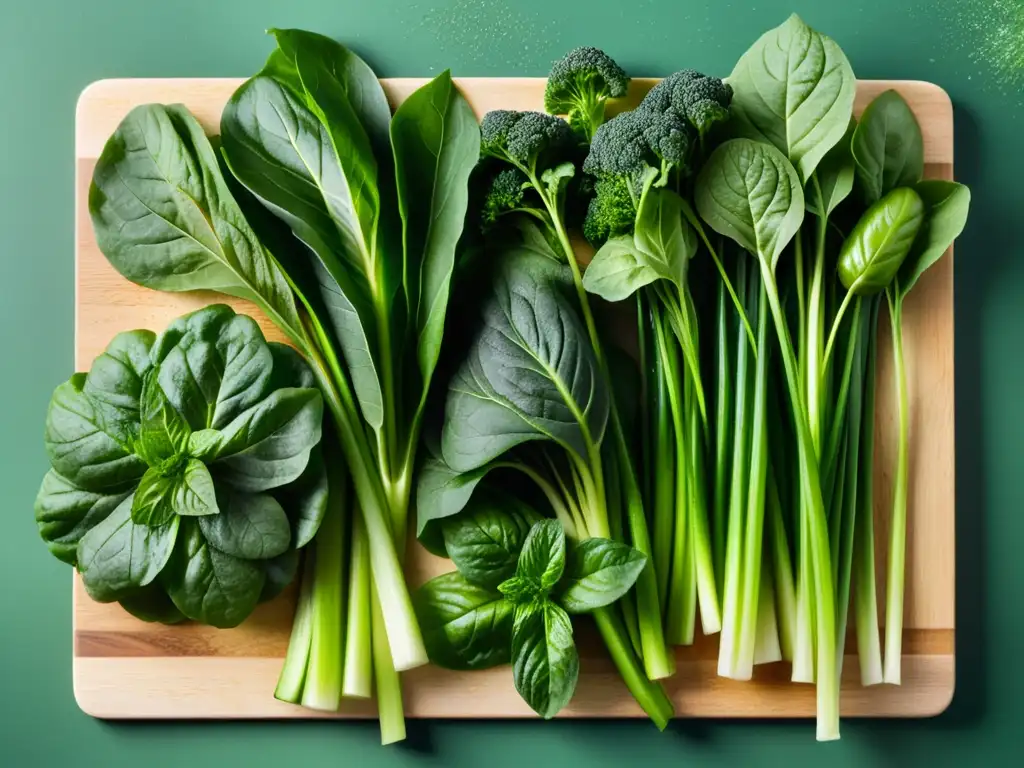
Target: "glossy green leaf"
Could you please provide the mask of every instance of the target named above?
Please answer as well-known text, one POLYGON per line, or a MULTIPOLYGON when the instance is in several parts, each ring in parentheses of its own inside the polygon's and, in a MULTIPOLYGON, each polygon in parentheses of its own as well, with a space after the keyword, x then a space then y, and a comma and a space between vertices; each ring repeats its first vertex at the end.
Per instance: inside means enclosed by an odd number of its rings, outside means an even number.
POLYGON ((721 144, 707 160, 696 181, 695 202, 699 214, 716 232, 732 239, 749 252, 764 260, 774 269, 781 254, 801 226, 804 213, 804 197, 800 180, 794 168, 782 153, 771 145, 747 139, 733 139, 721 144))
POLYGON ((861 193, 866 203, 871 205, 897 187, 913 186, 922 179, 924 168, 924 150, 922 133, 916 118, 906 101, 894 90, 889 89, 878 95, 864 110, 852 138, 852 153, 856 163, 856 174, 861 193))
POLYGON ((539 513, 506 492, 485 488, 476 493, 462 513, 444 519, 441 524, 446 550, 457 569, 469 582, 492 589, 514 574, 519 556, 532 525, 544 518, 539 513))
POLYGON ((140 434, 136 449, 146 460, 150 467, 155 467, 165 460, 184 454, 188 451, 192 431, 184 417, 168 399, 159 381, 158 369, 152 369, 145 379, 140 407, 140 434))
POLYGON ((256 302, 295 341, 304 336, 291 289, 274 257, 265 250, 247 223, 221 173, 216 154, 199 123, 183 106, 148 104, 132 108, 105 145, 95 168, 89 194, 89 208, 98 246, 114 267, 127 279, 153 289, 167 291, 211 290, 256 302))
POLYGON ((171 558, 161 575, 161 583, 176 606, 187 618, 221 628, 235 627, 248 616, 256 605, 262 592, 266 576, 262 569, 256 562, 237 558, 222 552, 211 546, 204 537, 197 521, 177 517, 181 522, 181 530, 171 558))
POLYGON ((891 283, 911 249, 924 220, 925 209, 920 196, 913 189, 904 187, 891 191, 867 210, 861 217, 844 242, 839 253, 838 270, 841 282, 849 291, 862 296, 875 294, 883 290, 891 283))
POLYGON ((456 571, 429 580, 413 594, 414 605, 430 661, 443 668, 457 670, 480 670, 507 663, 510 659, 513 614, 511 605, 496 592, 473 584, 456 571))
POLYGON ((966 223, 970 206, 971 193, 968 187, 955 182, 939 180, 926 180, 915 185, 914 189, 919 195, 925 208, 924 221, 911 249, 901 266, 896 279, 900 298, 908 294, 923 273, 939 260, 961 233, 966 223))
POLYGON ((517 562, 516 575, 536 580, 542 590, 550 590, 559 582, 565 569, 566 555, 566 538, 561 523, 553 519, 545 519, 535 523, 531 528, 524 542, 517 562))
POLYGON ((563 580, 559 586, 558 603, 570 613, 585 613, 611 604, 619 599, 631 588, 647 563, 647 557, 642 553, 623 543, 606 539, 592 538, 570 546, 563 580))
POLYGON ((203 462, 196 459, 182 459, 175 467, 165 470, 152 468, 144 475, 134 496, 132 511, 133 523, 155 526, 166 524, 175 515, 190 516, 217 516, 219 511, 213 479, 203 462))
POLYGON ((728 79, 733 91, 731 112, 736 129, 747 138, 767 141, 783 152, 798 171, 801 180, 808 180, 822 158, 843 136, 851 117, 856 89, 856 78, 848 61, 838 44, 831 38, 814 30, 794 13, 781 25, 764 33, 738 61, 728 79))
POLYGON ((59 559, 73 566, 77 565, 78 544, 83 535, 107 517, 127 496, 129 492, 113 494, 94 493, 79 488, 52 469, 44 477, 35 501, 35 515, 40 535, 52 554, 59 559))
POLYGON ((557 714, 572 698, 578 678, 579 658, 574 642, 571 620, 563 609, 551 602, 522 604, 516 607, 512 635, 512 661, 514 682, 517 690, 529 706, 543 718, 548 719, 557 714))
POLYGON ((498 591, 514 606, 545 600, 546 595, 538 580, 532 577, 514 575, 499 584, 498 591))
POLYGON ((483 309, 477 337, 450 384, 441 447, 445 463, 458 473, 478 469, 517 445, 533 440, 552 440, 581 457, 586 457, 602 439, 609 412, 609 398, 586 334, 566 293, 569 278, 564 267, 514 244, 490 254, 500 266, 483 309))
POLYGON ((155 526, 135 525, 131 519, 132 497, 127 497, 113 512, 87 532, 80 540, 77 557, 79 570, 85 587, 91 598, 99 602, 112 602, 131 590, 148 585, 159 575, 170 559, 179 531, 179 518, 175 515, 167 525, 155 526))
POLYGON ((224 491, 219 496, 220 514, 201 517, 198 521, 201 532, 209 544, 226 554, 239 558, 254 560, 265 560, 279 556, 289 548, 291 532, 288 518, 280 504, 270 494, 253 494, 224 491))

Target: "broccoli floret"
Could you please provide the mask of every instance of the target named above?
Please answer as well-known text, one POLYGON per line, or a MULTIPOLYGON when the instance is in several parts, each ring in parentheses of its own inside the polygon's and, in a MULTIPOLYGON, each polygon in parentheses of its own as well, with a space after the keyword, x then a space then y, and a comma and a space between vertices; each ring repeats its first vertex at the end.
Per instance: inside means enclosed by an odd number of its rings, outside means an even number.
POLYGON ((702 139, 716 123, 727 119, 732 98, 732 87, 720 79, 708 76, 693 70, 683 70, 666 77, 654 86, 641 103, 640 109, 671 115, 687 122, 702 139))
POLYGON ((585 142, 589 142, 597 129, 604 121, 606 101, 611 98, 621 98, 626 95, 630 79, 623 69, 610 57, 598 48, 585 46, 573 49, 554 64, 549 74, 545 92, 545 108, 549 113, 566 115, 570 126, 585 142))
POLYGON ((647 168, 655 168, 663 178, 673 169, 685 170, 691 142, 687 123, 676 118, 670 113, 659 113, 652 110, 639 108, 630 112, 621 113, 601 126, 596 133, 583 166, 584 171, 599 178, 607 176, 628 176, 638 194, 640 185, 647 177, 647 168))
POLYGON ((594 196, 590 201, 583 224, 583 234, 594 247, 598 247, 611 237, 631 232, 635 222, 637 200, 631 186, 631 181, 626 176, 606 176, 597 180, 594 186, 594 196))
POLYGON ((564 120, 541 112, 497 110, 486 114, 481 123, 481 151, 483 155, 508 161, 529 174, 548 165, 546 160, 566 153, 572 144, 572 131, 564 120))
POLYGON ((497 223, 500 216, 510 212, 523 209, 526 190, 528 189, 528 180, 522 172, 514 168, 505 168, 491 178, 484 197, 481 213, 481 224, 484 229, 488 229, 497 223))

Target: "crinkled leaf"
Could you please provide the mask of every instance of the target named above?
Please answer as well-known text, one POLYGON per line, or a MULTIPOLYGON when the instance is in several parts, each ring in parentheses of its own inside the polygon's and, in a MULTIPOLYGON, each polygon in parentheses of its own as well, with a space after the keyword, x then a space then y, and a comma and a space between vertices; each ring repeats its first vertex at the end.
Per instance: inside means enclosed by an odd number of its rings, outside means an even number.
POLYGON ((561 578, 565 568, 566 550, 566 538, 561 523, 553 519, 545 519, 535 523, 527 535, 517 562, 516 576, 535 579, 543 590, 548 590, 555 586, 561 578))
POLYGON ((140 436, 135 448, 151 467, 159 465, 162 461, 183 453, 188 450, 192 431, 185 419, 167 397, 159 380, 158 369, 152 369, 144 380, 140 412, 140 436))
POLYGON ((77 559, 84 586, 91 597, 98 602, 111 602, 132 590, 150 584, 161 572, 170 559, 178 534, 180 517, 174 516, 168 524, 160 526, 135 525, 131 519, 132 499, 130 495, 109 515, 86 533, 80 540, 77 559))
POLYGON ((429 580, 415 592, 413 602, 430 661, 443 668, 458 670, 480 670, 507 663, 510 659, 513 611, 511 605, 496 592, 472 584, 456 571, 429 580))
POLYGON ((574 642, 570 617, 563 609, 551 602, 527 603, 516 607, 512 635, 512 660, 514 681, 517 690, 529 706, 543 718, 548 719, 554 716, 570 701, 575 690, 579 671, 579 658, 574 642))
POLYGON ((220 504, 220 514, 198 518, 199 527, 208 542, 222 552, 235 557, 253 560, 266 560, 283 554, 289 548, 291 533, 288 518, 279 502, 268 494, 250 494, 223 490, 217 497, 220 504))
POLYGON ((559 587, 558 602, 570 613, 585 613, 612 604, 630 589, 647 563, 647 559, 644 554, 623 543, 605 539, 591 538, 569 547, 564 578, 559 587))

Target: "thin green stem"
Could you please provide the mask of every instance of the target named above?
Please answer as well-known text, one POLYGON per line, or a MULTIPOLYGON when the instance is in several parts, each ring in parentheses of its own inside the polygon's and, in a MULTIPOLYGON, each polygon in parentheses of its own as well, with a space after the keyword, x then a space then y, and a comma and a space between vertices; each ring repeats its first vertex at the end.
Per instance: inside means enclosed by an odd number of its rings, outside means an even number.
MULTIPOLYGON (((822 366, 822 376, 827 371, 828 365, 833 347, 844 316, 851 301, 855 298, 855 294, 851 291, 847 291, 841 303, 833 322, 825 349, 822 366)), ((859 306, 861 298, 857 297, 857 305, 859 306)))
POLYGON ((349 573, 348 619, 346 625, 346 634, 342 696, 348 698, 369 698, 372 694, 373 671, 372 662, 371 604, 371 582, 368 544, 360 516, 354 515, 352 521, 349 573))
POLYGON ((303 566, 299 593, 289 642, 285 659, 274 694, 276 699, 295 704, 300 704, 308 664, 312 634, 312 593, 315 568, 315 542, 311 545, 307 546, 303 552, 303 566))
MULTIPOLYGON (((816 455, 820 457, 822 432, 822 395, 821 390, 825 368, 822 346, 823 341, 825 292, 824 288, 824 247, 816 249, 808 299, 808 305, 806 399, 805 403, 809 429, 816 455)), ((798 253, 801 249, 801 233, 797 233, 795 240, 798 253)))
POLYGON ((681 388, 681 382, 672 378, 674 366, 668 365, 668 356, 676 354, 668 345, 667 335, 661 313, 656 308, 655 299, 652 303, 652 393, 653 447, 649 465, 655 468, 649 472, 653 483, 652 511, 653 515, 652 535, 654 564, 658 582, 659 600, 663 606, 668 605, 672 548, 675 520, 675 499, 676 459, 671 407, 672 394, 681 388))
POLYGON ((767 489, 767 512, 772 565, 774 572, 773 583, 777 606, 776 612, 780 647, 782 658, 787 661, 792 662, 794 658, 794 650, 797 622, 797 601, 790 553, 780 499, 773 466, 770 461, 768 470, 767 489))
MULTIPOLYGON (((729 450, 732 434, 730 418, 731 400, 733 390, 730 367, 729 328, 723 283, 719 283, 718 293, 716 334, 717 338, 716 353, 717 371, 715 437, 714 517, 712 529, 712 545, 717 591, 719 595, 724 595, 724 582, 726 542, 726 515, 728 502, 729 450)), ((739 343, 743 343, 742 332, 739 343)))
POLYGON ((402 741, 406 738, 404 708, 399 676, 390 656, 386 627, 381 609, 381 601, 374 587, 371 603, 371 612, 373 656, 379 722, 382 746, 402 741))
POLYGON ((902 642, 908 491, 908 467, 909 419, 908 390, 903 348, 902 325, 902 299, 890 289, 887 294, 892 332, 892 340, 898 409, 898 427, 897 460, 891 521, 886 585, 887 589, 885 630, 884 683, 899 685, 901 680, 902 642))

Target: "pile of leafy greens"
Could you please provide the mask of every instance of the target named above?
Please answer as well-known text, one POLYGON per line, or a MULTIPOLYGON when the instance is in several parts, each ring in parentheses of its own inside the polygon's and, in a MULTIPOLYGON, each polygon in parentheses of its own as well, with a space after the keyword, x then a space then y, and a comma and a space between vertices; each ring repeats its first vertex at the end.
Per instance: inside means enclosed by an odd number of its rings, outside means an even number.
POLYGON ((320 448, 323 401, 307 366, 289 346, 267 342, 255 321, 223 305, 213 305, 175 320, 159 337, 143 329, 118 334, 86 373, 77 373, 53 392, 46 420, 46 446, 52 468, 45 477, 35 503, 40 533, 54 555, 77 568, 89 596, 100 602, 117 602, 142 620, 175 623, 185 618, 219 627, 236 627, 260 602, 275 596, 294 579, 300 552, 316 534, 327 507, 327 478, 320 448))
POLYGON ((322 534, 314 544, 278 696, 334 711, 342 694, 369 697, 375 676, 384 742, 405 737, 398 673, 427 661, 402 568, 408 506, 427 395, 441 344, 456 250, 465 219, 469 174, 479 158, 479 128, 471 110, 446 71, 409 95, 393 115, 377 77, 359 57, 331 39, 302 30, 272 30, 277 46, 261 71, 238 88, 223 112, 220 138, 211 141, 193 116, 179 105, 144 105, 133 110, 118 127, 99 157, 90 192, 90 209, 99 247, 119 273, 141 285, 164 291, 212 290, 254 302, 306 360, 322 396, 349 473, 335 491, 322 534))

